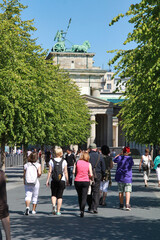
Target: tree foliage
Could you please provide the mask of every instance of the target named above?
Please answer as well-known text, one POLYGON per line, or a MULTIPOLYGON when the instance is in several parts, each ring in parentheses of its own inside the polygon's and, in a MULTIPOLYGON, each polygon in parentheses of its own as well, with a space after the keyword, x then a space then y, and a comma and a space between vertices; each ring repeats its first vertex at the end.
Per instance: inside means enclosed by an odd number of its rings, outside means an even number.
MULTIPOLYGON (((160 2, 155 0, 142 0, 140 3, 132 4, 129 9, 125 14, 120 14, 109 24, 112 25, 122 17, 129 16, 130 18, 129 22, 134 26, 133 32, 128 34, 128 36, 124 44, 134 41, 137 45, 134 49, 109 51, 112 52, 116 52, 115 58, 114 56, 110 63, 111 64, 118 62, 115 68, 115 75, 119 74, 120 78, 130 78, 125 82, 126 89, 124 93, 125 99, 121 106, 122 106, 120 113, 122 119, 121 124, 128 140, 135 141, 142 144, 156 144, 160 143, 160 136, 159 132, 160 126, 160 54, 160 2)), ((122 81, 120 80, 118 84, 122 81)))
POLYGON ((1 11, 0 18, 1 23, 0 28, 0 104, 1 102, 0 113, 0 132, 1 146, 7 143, 21 143, 27 146, 29 143, 34 144, 38 143, 41 144, 67 145, 72 143, 85 143, 89 134, 90 127, 89 110, 81 97, 78 89, 75 84, 71 81, 66 73, 57 66, 52 66, 49 61, 47 65, 45 59, 46 53, 40 46, 36 44, 36 39, 32 39, 32 32, 36 30, 33 24, 33 20, 22 21, 21 17, 21 13, 26 7, 21 4, 19 0, 4 0, 0 5, 1 11))

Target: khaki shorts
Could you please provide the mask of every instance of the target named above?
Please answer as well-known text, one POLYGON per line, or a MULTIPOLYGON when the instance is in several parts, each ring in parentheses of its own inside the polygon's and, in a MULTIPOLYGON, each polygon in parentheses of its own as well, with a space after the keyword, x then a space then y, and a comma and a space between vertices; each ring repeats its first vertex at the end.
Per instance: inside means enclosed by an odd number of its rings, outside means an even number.
POLYGON ((132 192, 132 183, 118 183, 118 191, 121 192, 132 192))

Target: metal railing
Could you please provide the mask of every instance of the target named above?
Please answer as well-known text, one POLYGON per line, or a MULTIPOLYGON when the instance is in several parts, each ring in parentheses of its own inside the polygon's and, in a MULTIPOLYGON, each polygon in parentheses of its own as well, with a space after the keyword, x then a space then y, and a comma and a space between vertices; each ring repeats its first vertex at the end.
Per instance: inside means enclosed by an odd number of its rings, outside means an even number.
POLYGON ((23 154, 10 154, 7 156, 6 157, 5 167, 11 167, 16 166, 23 165, 23 154))

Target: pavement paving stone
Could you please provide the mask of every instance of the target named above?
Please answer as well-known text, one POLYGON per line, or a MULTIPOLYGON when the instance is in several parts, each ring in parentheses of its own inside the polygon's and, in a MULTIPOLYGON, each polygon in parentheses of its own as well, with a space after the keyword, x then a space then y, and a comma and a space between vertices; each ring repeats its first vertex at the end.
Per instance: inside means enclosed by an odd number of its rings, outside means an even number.
POLYGON ((160 230, 160 188, 158 188, 156 174, 153 170, 151 173, 148 189, 144 187, 143 178, 143 173, 139 173, 138 169, 139 159, 135 161, 135 165, 133 168, 133 191, 131 195, 131 211, 120 210, 118 197, 117 184, 114 180, 114 177, 116 166, 112 169, 112 185, 108 192, 106 207, 99 207, 98 214, 91 214, 86 211, 84 218, 79 218, 79 212, 77 195, 74 186, 66 188, 64 192, 61 216, 56 216, 51 213, 52 206, 51 205, 50 189, 45 186, 45 183, 47 175, 44 173, 40 179, 41 188, 40 186, 39 202, 37 208, 37 214, 35 215, 24 216, 25 205, 24 200, 25 195, 23 181, 23 166, 8 169, 6 170, 7 180, 7 189, 8 201, 10 212, 12 240, 26 240, 30 239, 33 240, 37 239, 50 240, 48 239, 59 240, 63 239, 70 240, 85 240, 89 239, 96 240, 112 240, 120 239, 124 240, 129 239, 137 240, 141 239, 150 240, 159 240, 160 230))

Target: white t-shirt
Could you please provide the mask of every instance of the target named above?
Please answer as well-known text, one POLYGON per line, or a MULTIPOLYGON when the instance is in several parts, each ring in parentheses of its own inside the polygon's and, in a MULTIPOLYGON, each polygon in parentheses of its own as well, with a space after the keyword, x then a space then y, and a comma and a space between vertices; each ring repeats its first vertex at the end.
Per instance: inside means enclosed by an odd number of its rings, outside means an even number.
POLYGON ((145 156, 147 155, 144 155, 142 156, 143 162, 144 163, 149 166, 150 166, 150 164, 151 156, 149 155, 145 156))
MULTIPOLYGON (((66 180, 64 172, 64 169, 66 165, 67 167, 67 163, 66 160, 63 160, 62 167, 63 175, 61 180, 63 181, 67 181, 66 180)), ((52 159, 50 159, 49 164, 52 168, 53 171, 54 168, 54 164, 52 159)), ((60 162, 62 158, 54 158, 55 161, 60 162)))

